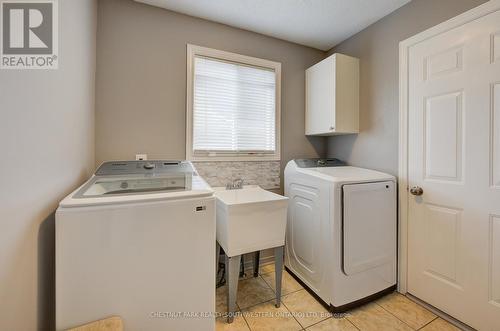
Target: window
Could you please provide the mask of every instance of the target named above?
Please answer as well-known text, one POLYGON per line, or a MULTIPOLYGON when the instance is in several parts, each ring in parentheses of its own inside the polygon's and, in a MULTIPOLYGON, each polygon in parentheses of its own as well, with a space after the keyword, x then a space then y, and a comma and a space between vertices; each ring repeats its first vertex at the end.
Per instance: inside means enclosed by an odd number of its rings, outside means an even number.
POLYGON ((188 45, 187 114, 187 159, 194 160, 280 160, 280 78, 281 64, 276 62, 190 45, 188 45))

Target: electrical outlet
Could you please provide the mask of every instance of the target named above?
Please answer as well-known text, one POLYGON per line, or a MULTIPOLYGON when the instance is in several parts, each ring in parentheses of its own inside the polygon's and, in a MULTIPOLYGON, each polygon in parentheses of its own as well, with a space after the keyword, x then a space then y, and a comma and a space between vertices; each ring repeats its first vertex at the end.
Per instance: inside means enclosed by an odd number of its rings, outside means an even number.
POLYGON ((147 154, 136 154, 136 160, 142 161, 143 160, 147 160, 147 154))

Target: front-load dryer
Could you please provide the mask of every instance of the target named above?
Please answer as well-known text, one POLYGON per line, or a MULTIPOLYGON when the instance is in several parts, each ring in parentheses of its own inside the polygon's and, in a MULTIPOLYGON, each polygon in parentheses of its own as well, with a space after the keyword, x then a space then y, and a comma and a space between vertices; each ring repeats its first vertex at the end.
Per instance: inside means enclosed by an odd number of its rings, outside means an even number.
POLYGON ((394 290, 396 285, 397 232, 396 189, 396 180, 393 176, 377 171, 349 166, 335 159, 301 159, 289 161, 285 170, 285 194, 289 199, 286 239, 285 265, 287 269, 334 312, 341 312, 394 290))

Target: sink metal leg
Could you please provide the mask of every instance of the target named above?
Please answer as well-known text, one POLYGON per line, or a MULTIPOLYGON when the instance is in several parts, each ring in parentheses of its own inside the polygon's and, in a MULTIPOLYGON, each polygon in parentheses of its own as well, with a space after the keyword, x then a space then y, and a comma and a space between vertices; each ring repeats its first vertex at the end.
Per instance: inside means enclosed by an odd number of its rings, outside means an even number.
POLYGON ((215 276, 215 281, 217 285, 217 279, 219 267, 220 252, 221 248, 218 242, 216 240, 216 259, 215 276))
POLYGON ((254 259, 253 266, 254 269, 253 274, 254 277, 258 277, 259 271, 260 255, 260 251, 256 251, 254 255, 254 259))
POLYGON ((279 246, 281 247, 277 247, 274 249, 275 261, 275 265, 276 297, 276 308, 279 308, 281 303, 281 296, 282 278, 283 262, 284 246, 279 246))
POLYGON ((236 301, 238 284, 240 263, 241 259, 241 255, 236 256, 230 257, 226 256, 226 262, 225 260, 226 270, 227 298, 228 319, 227 320, 228 323, 233 323, 234 317, 236 310, 236 301))

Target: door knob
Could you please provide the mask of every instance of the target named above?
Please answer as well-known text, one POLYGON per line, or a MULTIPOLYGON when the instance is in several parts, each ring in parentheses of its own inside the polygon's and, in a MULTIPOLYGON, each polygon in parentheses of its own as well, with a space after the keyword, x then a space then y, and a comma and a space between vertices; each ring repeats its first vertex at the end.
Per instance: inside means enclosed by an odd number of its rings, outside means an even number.
POLYGON ((422 188, 418 186, 415 186, 411 188, 410 191, 411 194, 417 196, 421 196, 423 194, 423 190, 422 188))

